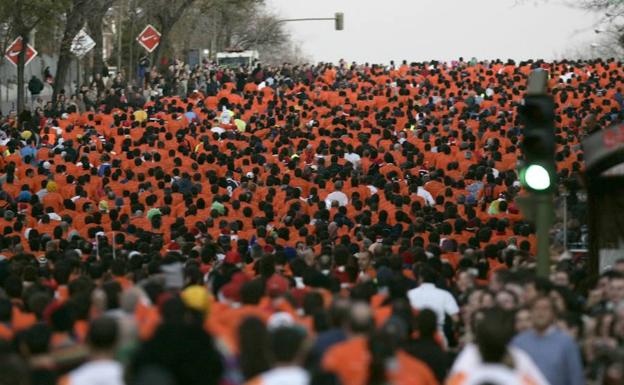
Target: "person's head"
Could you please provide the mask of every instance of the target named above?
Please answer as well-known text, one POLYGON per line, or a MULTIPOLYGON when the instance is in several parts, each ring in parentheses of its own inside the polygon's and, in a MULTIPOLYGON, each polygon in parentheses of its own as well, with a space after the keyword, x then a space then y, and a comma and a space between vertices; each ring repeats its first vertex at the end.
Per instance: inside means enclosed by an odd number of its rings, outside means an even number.
POLYGON ((516 294, 511 291, 507 290, 502 290, 496 293, 496 302, 498 306, 505 310, 510 311, 514 310, 518 306, 516 294))
POLYGON ((614 273, 609 280, 607 288, 607 297, 612 303, 616 305, 624 301, 624 274, 614 273))
POLYGON ((113 318, 109 317, 100 317, 90 322, 89 330, 87 336, 87 341, 93 355, 94 354, 113 354, 118 338, 119 329, 117 321, 113 318))
POLYGON ((427 266, 423 266, 420 270, 418 274, 419 279, 421 284, 426 283, 435 283, 437 279, 437 274, 435 270, 427 266))
POLYGON ((248 317, 243 320, 238 329, 240 353, 239 359, 242 373, 244 377, 248 380, 269 369, 271 360, 270 353, 270 345, 269 334, 263 321, 255 317, 248 317))
POLYGON ((537 297, 547 295, 551 289, 552 285, 549 280, 538 277, 533 278, 528 280, 524 283, 523 288, 523 303, 532 303, 537 297))
POLYGON ((329 313, 330 321, 331 325, 336 328, 344 328, 348 325, 350 318, 350 309, 351 303, 349 299, 341 297, 335 297, 329 309, 329 313))
POLYGON ((525 331, 531 329, 532 325, 531 318, 531 311, 528 307, 523 307, 518 309, 515 315, 515 329, 518 334, 525 331))
POLYGON ((357 302, 353 304, 350 310, 349 319, 349 333, 356 335, 368 335, 374 328, 374 324, 373 315, 369 305, 363 302, 357 302))
POLYGON ((469 270, 462 270, 457 275, 456 283, 457 287, 460 292, 465 293, 474 287, 475 279, 474 275, 469 270))
POLYGON ((274 359, 276 365, 300 365, 303 363, 305 356, 305 345, 306 335, 304 330, 300 327, 286 326, 282 326, 272 331, 270 337, 271 353, 274 359))
POLYGON ((52 334, 50 328, 44 323, 37 323, 19 335, 17 340, 21 354, 26 357, 34 356, 48 353, 52 334))
POLYGON ((545 332, 555 322, 556 316, 555 305, 550 297, 545 296, 541 296, 535 299, 531 307, 531 312, 533 328, 539 333, 545 332))
POLYGON ((507 351, 507 346, 514 334, 513 321, 513 316, 502 309, 494 307, 483 311, 481 319, 475 324, 475 332, 476 342, 483 361, 486 363, 502 363, 507 351))
POLYGON ((372 261, 372 257, 370 252, 366 251, 365 252, 361 252, 356 254, 358 265, 360 271, 366 271, 371 267, 372 261))
POLYGON ((551 275, 551 280, 554 285, 562 287, 569 287, 570 285, 570 277, 568 272, 563 270, 558 270, 551 275))
POLYGON ((418 329, 420 338, 433 338, 435 333, 437 329, 437 316, 432 310, 428 309, 422 309, 419 313, 416 319, 418 329))

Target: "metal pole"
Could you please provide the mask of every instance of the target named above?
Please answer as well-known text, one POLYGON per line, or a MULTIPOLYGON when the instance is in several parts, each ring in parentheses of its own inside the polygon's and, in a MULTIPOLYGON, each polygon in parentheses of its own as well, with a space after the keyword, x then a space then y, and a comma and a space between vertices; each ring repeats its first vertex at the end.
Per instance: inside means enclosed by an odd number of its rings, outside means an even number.
POLYGON ((121 72, 122 60, 122 25, 121 27, 122 21, 122 6, 123 5, 119 4, 117 10, 117 42, 118 46, 117 59, 117 72, 121 72))
POLYGON ((281 19, 276 21, 277 23, 286 22, 290 22, 309 21, 324 21, 335 20, 335 17, 330 17, 332 18, 305 18, 285 19, 281 19))
POLYGON ((129 40, 130 38, 129 51, 129 69, 127 79, 129 84, 131 84, 134 78, 134 70, 135 72, 134 63, 134 51, 133 49, 135 44, 133 40, 134 39, 135 9, 134 2, 131 0, 129 3, 129 13, 131 18, 130 29, 130 33, 129 40))
POLYGON ((568 251, 568 226, 567 221, 568 223, 567 206, 567 198, 569 194, 568 194, 566 190, 562 195, 563 199, 563 235, 564 251, 568 251))
POLYGON ((78 94, 80 90, 80 57, 76 57, 77 68, 76 83, 76 94, 78 94))
POLYGON ((537 248, 537 269, 539 277, 549 277, 550 273, 550 232, 553 216, 553 209, 552 194, 536 194, 537 209, 536 218, 537 248))

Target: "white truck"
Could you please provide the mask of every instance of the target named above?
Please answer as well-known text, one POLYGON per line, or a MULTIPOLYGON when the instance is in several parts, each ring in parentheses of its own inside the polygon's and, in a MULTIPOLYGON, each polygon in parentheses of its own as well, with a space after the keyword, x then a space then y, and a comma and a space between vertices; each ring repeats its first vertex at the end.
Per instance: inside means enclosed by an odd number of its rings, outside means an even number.
POLYGON ((242 66, 251 67, 258 60, 259 56, 258 52, 254 50, 246 50, 244 51, 234 51, 218 52, 216 56, 217 64, 224 67, 235 68, 242 66))

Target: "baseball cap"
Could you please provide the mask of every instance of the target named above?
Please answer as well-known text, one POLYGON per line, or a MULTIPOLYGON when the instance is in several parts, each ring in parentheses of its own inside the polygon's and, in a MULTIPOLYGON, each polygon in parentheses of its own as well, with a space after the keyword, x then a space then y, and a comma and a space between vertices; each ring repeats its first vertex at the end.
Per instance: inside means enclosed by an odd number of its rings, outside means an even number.
POLYGON ((224 263, 232 264, 236 265, 242 262, 242 259, 239 252, 234 250, 231 250, 226 253, 226 256, 224 260, 224 263))
POLYGON ((181 294, 181 298, 187 307, 200 312, 207 316, 209 313, 213 300, 212 296, 203 286, 197 285, 192 285, 185 289, 181 294))
POLYGON ((273 274, 267 282, 266 287, 266 291, 269 296, 274 297, 279 296, 284 294, 288 291, 289 287, 289 283, 287 279, 277 274, 273 274))

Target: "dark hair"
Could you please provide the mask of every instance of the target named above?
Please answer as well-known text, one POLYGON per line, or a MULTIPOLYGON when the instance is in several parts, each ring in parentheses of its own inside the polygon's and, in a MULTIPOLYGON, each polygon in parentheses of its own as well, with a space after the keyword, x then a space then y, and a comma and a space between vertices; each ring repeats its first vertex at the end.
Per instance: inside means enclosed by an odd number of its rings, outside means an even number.
POLYGON ((432 310, 428 309, 422 309, 419 313, 416 319, 417 324, 419 333, 421 338, 433 338, 434 335, 437 329, 437 316, 432 310))
POLYGON ((292 363, 296 359, 298 354, 300 354, 305 338, 305 332, 299 328, 295 327, 280 327, 272 332, 270 340, 271 342, 271 351, 276 363, 292 363))
POLYGON ((112 350, 116 344, 118 336, 118 325, 116 320, 110 317, 105 316, 96 319, 90 322, 89 331, 88 330, 87 340, 91 348, 97 350, 112 350))
POLYGON ((257 318, 252 316, 244 319, 240 325, 238 330, 240 351, 239 360, 241 371, 246 381, 269 369, 271 365, 271 361, 269 349, 269 334, 263 322, 257 318))
POLYGON ((240 292, 241 300, 242 304, 251 305, 255 305, 259 304, 261 300, 265 290, 265 286, 263 280, 258 279, 243 283, 240 292))
POLYGON ((419 272, 418 273, 418 277, 425 283, 435 283, 437 279, 438 276, 435 270, 427 266, 422 266, 419 272))
POLYGON ((368 348, 371 356, 369 367, 368 385, 380 385, 387 384, 386 364, 389 358, 393 357, 398 347, 397 339, 391 336, 386 332, 380 331, 371 336, 368 341, 368 348))
POLYGON ((501 363, 507 351, 507 345, 512 339, 514 332, 514 319, 511 313, 497 307, 483 310, 483 317, 477 322, 475 330, 476 342, 484 363, 501 363))
POLYGON ((6 298, 0 298, 0 322, 5 323, 10 323, 12 319, 12 304, 10 300, 6 298))
POLYGON ((28 349, 28 355, 36 355, 43 354, 48 352, 51 338, 51 330, 45 323, 37 323, 17 336, 18 344, 28 349))

